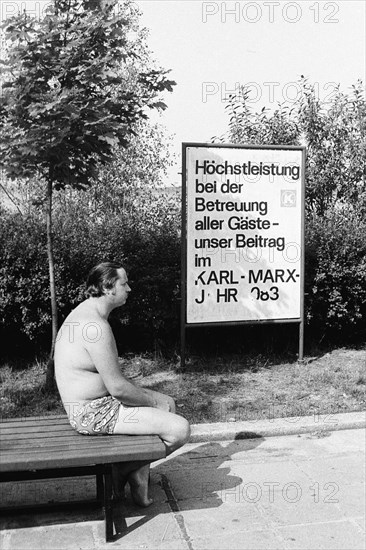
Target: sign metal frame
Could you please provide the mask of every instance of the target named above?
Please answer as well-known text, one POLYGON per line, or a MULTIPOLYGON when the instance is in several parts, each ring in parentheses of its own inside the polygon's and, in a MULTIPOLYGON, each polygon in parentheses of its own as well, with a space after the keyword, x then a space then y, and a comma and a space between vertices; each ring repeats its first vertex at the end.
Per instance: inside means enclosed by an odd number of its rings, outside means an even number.
POLYGON ((304 352, 304 282, 305 260, 305 174, 306 146, 276 145, 254 145, 232 144, 222 144, 195 142, 182 142, 182 193, 181 197, 182 201, 181 240, 181 298, 181 350, 180 363, 182 370, 185 366, 186 346, 186 329, 190 327, 254 325, 261 324, 276 324, 299 323, 299 344, 298 361, 302 363, 304 352), (188 323, 187 320, 187 148, 243 149, 272 150, 288 150, 301 151, 301 161, 302 165, 301 176, 302 195, 301 210, 301 247, 300 270, 300 314, 299 318, 266 319, 229 321, 207 322, 188 323))

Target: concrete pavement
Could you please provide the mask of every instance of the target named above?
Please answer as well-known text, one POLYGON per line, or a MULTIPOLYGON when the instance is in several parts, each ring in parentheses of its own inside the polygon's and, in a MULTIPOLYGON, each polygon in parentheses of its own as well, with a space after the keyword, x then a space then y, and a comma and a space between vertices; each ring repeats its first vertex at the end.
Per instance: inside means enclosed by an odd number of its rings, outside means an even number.
MULTIPOLYGON (((103 514, 100 509, 85 508, 59 512, 46 512, 4 517, 1 521, 1 550, 46 549, 154 549, 171 550, 230 549, 350 549, 365 549, 365 444, 364 413, 355 413, 354 417, 333 415, 333 428, 324 429, 325 422, 297 420, 298 433, 291 433, 296 421, 288 422, 289 430, 276 431, 283 420, 271 422, 273 428, 251 424, 251 430, 242 423, 230 427, 222 425, 214 430, 208 424, 193 428, 192 442, 168 458, 153 464, 151 492, 155 504, 145 510, 132 505, 128 495, 127 503, 116 507, 115 516, 116 535, 113 542, 105 543, 103 514), (199 430, 206 435, 197 440, 199 430)), ((85 477, 66 480, 26 482, 19 484, 3 484, 2 499, 8 505, 23 501, 40 502, 93 498, 95 489, 94 479, 85 477)))

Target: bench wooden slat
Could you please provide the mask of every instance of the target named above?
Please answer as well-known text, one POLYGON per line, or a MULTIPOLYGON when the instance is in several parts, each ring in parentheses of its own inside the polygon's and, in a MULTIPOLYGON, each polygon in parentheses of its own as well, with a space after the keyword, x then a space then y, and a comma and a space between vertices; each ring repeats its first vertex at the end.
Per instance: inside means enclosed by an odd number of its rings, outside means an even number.
POLYGON ((70 451, 66 453, 62 452, 52 453, 48 451, 41 453, 33 453, 21 456, 14 454, 11 461, 3 461, 3 457, 0 458, 0 473, 32 470, 64 468, 76 466, 86 466, 103 463, 105 464, 109 463, 124 462, 140 460, 156 460, 165 456, 165 449, 163 443, 160 444, 151 442, 149 445, 143 446, 136 451, 136 447, 125 448, 123 455, 121 453, 121 449, 111 448, 106 448, 101 452, 96 453, 94 449, 85 449, 81 456, 78 450, 70 451))
POLYGON ((56 462, 54 457, 48 453, 44 453, 39 458, 34 455, 29 455, 28 461, 25 456, 19 459, 15 456, 12 463, 6 462, 4 465, 0 459, 0 473, 13 472, 20 472, 30 470, 54 470, 58 468, 69 468, 75 466, 89 466, 102 463, 105 464, 112 464, 118 462, 130 462, 138 460, 146 460, 151 461, 156 460, 165 456, 165 452, 160 448, 153 449, 151 445, 143 451, 139 451, 139 455, 136 457, 136 451, 132 449, 122 457, 118 450, 109 449, 108 452, 105 451, 102 456, 96 457, 95 452, 89 453, 85 451, 82 457, 78 452, 72 454, 68 452, 67 456, 62 458, 58 457, 56 462))
MULTIPOLYGON (((36 437, 31 437, 29 434, 25 437, 17 439, 17 445, 20 448, 41 445, 48 441, 52 444, 56 444, 60 441, 73 442, 77 445, 84 439, 88 437, 84 435, 79 434, 75 437, 73 433, 66 434, 61 432, 56 435, 58 436, 52 436, 48 434, 41 434, 36 437)), ((1 439, 1 449, 5 449, 14 444, 14 440, 9 437, 1 439)), ((95 436, 99 438, 103 437, 108 437, 106 436, 95 436)))
POLYGON ((48 422, 52 423, 58 420, 67 420, 67 414, 62 414, 60 415, 48 415, 36 416, 26 417, 4 418, 1 419, 1 427, 6 427, 7 424, 24 424, 24 423, 28 424, 42 422, 48 422))
MULTIPOLYGON (((85 457, 93 457, 96 462, 111 454, 115 457, 115 461, 126 461, 126 456, 130 457, 133 452, 136 460, 143 460, 139 455, 145 455, 147 447, 145 444, 138 447, 126 447, 121 453, 121 449, 114 447, 101 447, 91 448, 85 447, 76 449, 67 445, 62 445, 54 448, 42 448, 34 449, 33 452, 22 452, 21 456, 15 452, 9 453, 5 457, 0 459, 0 472, 3 465, 11 466, 14 462, 28 464, 30 457, 36 462, 46 457, 53 460, 58 468, 60 463, 67 462, 69 458, 80 457, 81 463, 85 457)), ((148 447, 151 449, 151 445, 148 447)), ((88 460, 88 464, 91 462, 88 460)))
POLYGON ((119 445, 125 445, 132 441, 132 442, 141 441, 147 437, 151 437, 151 435, 146 435, 135 436, 119 434, 111 435, 98 435, 92 436, 80 434, 72 430, 65 432, 57 432, 57 434, 43 433, 35 435, 31 434, 27 434, 23 437, 9 438, 11 437, 1 438, 0 445, 0 449, 5 449, 15 445, 20 448, 24 447, 29 448, 49 442, 50 445, 57 444, 61 441, 69 442, 73 442, 75 445, 87 443, 89 445, 96 445, 95 441, 105 440, 118 437, 119 445), (89 441, 92 439, 93 442, 89 441))
POLYGON ((1 440, 29 438, 40 437, 49 437, 49 435, 56 436, 66 436, 69 434, 76 434, 75 430, 71 426, 68 420, 65 422, 53 425, 44 424, 43 422, 39 422, 38 425, 29 425, 24 423, 21 425, 10 428, 3 428, 2 424, 0 424, 0 438, 1 440))
POLYGON ((64 431, 72 429, 70 424, 63 424, 45 425, 41 424, 38 426, 29 426, 24 424, 23 426, 6 429, 0 428, 0 437, 13 434, 24 434, 28 433, 35 434, 44 432, 51 433, 60 431, 64 431))
POLYGON ((72 438, 66 440, 59 438, 55 440, 51 439, 44 439, 33 442, 32 446, 10 442, 1 446, 1 452, 4 457, 15 452, 24 454, 46 450, 53 452, 60 448, 76 450, 80 452, 84 449, 94 449, 96 453, 108 447, 112 447, 120 452, 122 456, 126 449, 133 447, 138 451, 139 448, 150 444, 151 440, 143 437, 139 437, 138 441, 130 441, 123 438, 123 436, 113 436, 113 441, 109 438, 105 442, 106 436, 94 437, 92 441, 88 441, 86 437, 78 439, 72 438))
POLYGON ((139 460, 139 455, 144 453, 144 458, 141 460, 145 460, 145 450, 152 447, 160 449, 158 458, 164 458, 166 452, 165 447, 161 440, 156 436, 151 436, 152 439, 140 439, 141 436, 132 437, 136 440, 128 444, 120 438, 124 437, 118 435, 114 436, 110 436, 114 441, 104 441, 108 436, 84 437, 82 441, 75 443, 75 441, 65 441, 61 439, 57 441, 51 441, 51 444, 41 442, 37 442, 34 446, 28 447, 13 445, 8 445, 1 450, 0 463, 0 472, 8 462, 10 468, 15 459, 19 462, 21 458, 30 455, 38 456, 41 453, 48 453, 49 456, 53 456, 55 461, 60 460, 61 462, 67 459, 70 453, 76 452, 80 456, 87 452, 93 454, 99 463, 102 463, 104 454, 112 451, 115 457, 117 462, 121 462, 131 460, 130 455, 135 453, 135 460, 139 460), (85 441, 85 439, 92 439, 92 441, 85 441))
MULTIPOLYGON (((16 433, 16 437, 18 441, 27 441, 30 443, 36 439, 47 439, 51 437, 56 438, 63 438, 72 436, 72 432, 66 429, 63 431, 57 431, 54 435, 50 432, 43 432, 37 433, 31 432, 22 434, 16 433)), ((8 433, 5 437, 0 433, 0 441, 4 442, 14 440, 14 436, 13 439, 8 433)), ((82 434, 77 434, 80 435, 82 434)))
POLYGON ((59 420, 58 422, 50 423, 33 423, 35 424, 30 423, 14 424, 16 425, 9 424, 4 427, 2 423, 0 426, 0 434, 10 434, 16 431, 29 430, 40 430, 38 429, 50 430, 50 431, 57 427, 62 428, 67 428, 71 423, 67 420, 68 421, 59 420))

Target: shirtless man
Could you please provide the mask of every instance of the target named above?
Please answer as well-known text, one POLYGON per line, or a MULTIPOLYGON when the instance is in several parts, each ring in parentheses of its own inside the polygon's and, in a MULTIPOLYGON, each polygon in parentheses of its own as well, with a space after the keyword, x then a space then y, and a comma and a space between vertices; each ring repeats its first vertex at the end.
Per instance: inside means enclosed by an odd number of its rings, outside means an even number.
MULTIPOLYGON (((58 333, 55 350, 55 376, 60 395, 71 424, 79 433, 91 435, 112 434, 145 435, 155 434, 159 436, 165 444, 168 455, 188 441, 190 433, 189 423, 175 412, 175 404, 172 398, 158 392, 142 388, 123 376, 119 365, 116 343, 107 318, 113 309, 124 305, 131 290, 129 286, 126 271, 119 264, 103 263, 91 269, 87 282, 87 299, 80 304, 68 315, 58 333)), ((123 493, 125 483, 129 481, 132 496, 137 504, 148 506, 152 501, 148 495, 149 462, 141 466, 141 462, 128 464, 113 471, 114 493, 119 498, 123 493)))

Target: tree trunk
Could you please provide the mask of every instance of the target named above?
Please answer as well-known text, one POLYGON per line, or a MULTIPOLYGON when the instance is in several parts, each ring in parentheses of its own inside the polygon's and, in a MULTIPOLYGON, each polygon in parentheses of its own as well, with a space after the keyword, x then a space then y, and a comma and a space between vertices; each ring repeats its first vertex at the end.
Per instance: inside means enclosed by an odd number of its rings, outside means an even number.
POLYGON ((52 241, 52 181, 50 178, 47 182, 46 209, 47 242, 47 251, 49 267, 50 296, 51 302, 52 328, 52 338, 51 349, 47 366, 46 381, 45 387, 46 391, 52 391, 55 389, 54 368, 54 353, 55 345, 58 329, 58 320, 56 294, 54 272, 54 265, 52 241))

